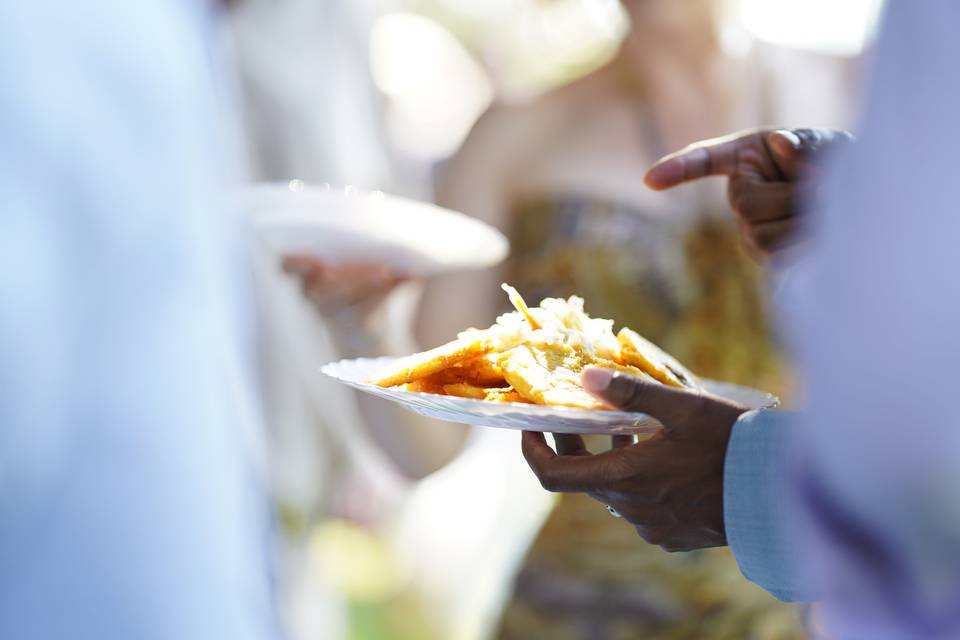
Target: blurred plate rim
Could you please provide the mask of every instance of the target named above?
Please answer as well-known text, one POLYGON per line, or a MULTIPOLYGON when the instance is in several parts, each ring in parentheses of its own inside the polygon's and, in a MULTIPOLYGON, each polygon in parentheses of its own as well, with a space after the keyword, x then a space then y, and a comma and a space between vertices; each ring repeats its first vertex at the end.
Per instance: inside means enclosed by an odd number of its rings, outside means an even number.
POLYGON ((257 182, 236 188, 228 195, 232 207, 248 213, 260 241, 275 253, 305 252, 320 259, 343 260, 335 244, 324 245, 322 233, 347 235, 356 244, 354 248, 363 261, 380 259, 410 277, 427 276, 493 267, 501 263, 509 256, 510 242, 500 230, 471 216, 432 203, 351 186, 337 187, 326 184, 310 185, 297 180, 257 182), (417 215, 415 222, 426 225, 440 222, 452 232, 440 241, 430 241, 418 233, 416 242, 409 242, 411 225, 398 221, 402 217, 391 215, 391 210, 417 215), (345 207, 353 207, 352 215, 342 215, 345 207), (403 232, 392 235, 391 230, 398 231, 403 224, 403 232), (289 237, 280 241, 277 234, 289 237), (301 236, 296 240, 290 240, 290 236, 301 236))

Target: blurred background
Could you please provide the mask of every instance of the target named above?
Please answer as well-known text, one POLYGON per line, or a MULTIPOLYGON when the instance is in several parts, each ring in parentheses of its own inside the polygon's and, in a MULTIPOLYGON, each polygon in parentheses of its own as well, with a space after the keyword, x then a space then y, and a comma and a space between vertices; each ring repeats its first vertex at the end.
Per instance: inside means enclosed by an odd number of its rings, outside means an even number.
POLYGON ((495 269, 403 283, 354 314, 327 314, 266 251, 258 257, 274 488, 283 536, 280 604, 294 639, 411 639, 802 638, 804 614, 747 583, 725 550, 672 555, 647 545, 600 506, 578 497, 555 498, 542 491, 520 456, 518 435, 437 424, 358 397, 316 375, 318 365, 338 358, 403 353, 438 344, 467 326, 487 326, 504 306, 497 285, 506 278, 535 302, 545 295, 583 295, 590 313, 633 327, 670 350, 696 372, 793 396, 789 363, 769 327, 766 277, 744 256, 717 184, 686 188, 668 196, 649 194, 639 182, 644 169, 661 155, 699 139, 760 125, 853 127, 863 66, 880 7, 880 0, 285 0, 233 0, 223 43, 235 63, 252 179, 358 186, 436 202, 496 225, 513 243, 510 260, 495 269))

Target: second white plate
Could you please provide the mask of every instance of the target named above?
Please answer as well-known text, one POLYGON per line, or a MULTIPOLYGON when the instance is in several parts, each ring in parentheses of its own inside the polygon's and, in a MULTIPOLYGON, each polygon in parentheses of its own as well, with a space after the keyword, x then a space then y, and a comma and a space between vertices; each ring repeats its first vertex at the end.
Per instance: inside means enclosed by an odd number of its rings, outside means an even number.
POLYGON ((492 266, 502 261, 509 253, 509 243, 498 230, 471 217, 430 204, 350 187, 337 189, 326 185, 311 187, 294 180, 287 183, 265 183, 250 187, 237 194, 236 203, 251 215, 259 237, 270 249, 281 254, 306 254, 333 262, 377 262, 386 264, 403 276, 427 276, 447 272, 492 266))

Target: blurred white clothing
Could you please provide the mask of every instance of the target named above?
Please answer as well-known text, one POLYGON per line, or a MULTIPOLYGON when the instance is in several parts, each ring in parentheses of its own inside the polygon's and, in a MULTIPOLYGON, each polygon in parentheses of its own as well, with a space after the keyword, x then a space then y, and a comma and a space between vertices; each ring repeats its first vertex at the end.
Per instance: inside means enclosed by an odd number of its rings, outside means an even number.
POLYGON ((252 164, 255 179, 285 181, 295 177, 306 182, 325 182, 341 186, 351 184, 370 189, 390 189, 390 160, 383 142, 379 98, 370 76, 368 36, 374 15, 371 0, 240 0, 228 18, 235 45, 244 97, 243 112, 253 153, 252 164))
MULTIPOLYGON (((276 499, 312 524, 330 516, 349 501, 341 494, 357 482, 372 495, 371 516, 401 564, 408 564, 411 586, 427 604, 429 620, 442 638, 481 639, 492 634, 518 565, 552 503, 523 462, 516 433, 476 433, 462 454, 445 468, 418 484, 403 477, 390 455, 415 458, 435 444, 411 437, 399 422, 385 425, 405 445, 406 451, 385 450, 391 443, 376 442, 358 407, 355 392, 318 374, 320 365, 337 358, 407 353, 418 349, 409 330, 420 290, 415 282, 394 293, 387 305, 382 336, 356 326, 352 336, 315 312, 293 278, 281 272, 277 255, 258 253, 257 278, 265 329, 264 369, 276 499), (449 514, 451 494, 472 506, 470 519, 449 514)), ((251 143, 254 177, 259 180, 302 179, 309 183, 348 184, 423 197, 430 185, 396 177, 421 172, 397 165, 384 133, 381 99, 370 77, 368 39, 374 16, 371 2, 348 0, 244 0, 230 16, 231 33, 243 89, 245 123, 251 143)), ((292 569, 281 583, 282 605, 295 638, 345 638, 346 603, 325 585, 324 567, 310 553, 308 536, 293 536, 284 547, 292 569), (295 570, 297 560, 308 557, 316 571, 295 570), (325 590, 329 597, 322 601, 308 595, 325 590)), ((382 414, 389 421, 391 408, 405 418, 400 408, 386 407, 382 414)), ((459 425, 443 425, 435 429, 462 429, 459 425)))
POLYGON ((254 391, 254 330, 244 266, 246 247, 242 223, 218 208, 219 189, 236 150, 218 134, 215 58, 206 47, 214 35, 210 5, 199 2, 94 0, 82 3, 35 0, 0 4, 0 139, 0 484, 0 638, 78 638, 261 639, 279 636, 271 586, 271 521, 265 494, 259 413, 254 391))

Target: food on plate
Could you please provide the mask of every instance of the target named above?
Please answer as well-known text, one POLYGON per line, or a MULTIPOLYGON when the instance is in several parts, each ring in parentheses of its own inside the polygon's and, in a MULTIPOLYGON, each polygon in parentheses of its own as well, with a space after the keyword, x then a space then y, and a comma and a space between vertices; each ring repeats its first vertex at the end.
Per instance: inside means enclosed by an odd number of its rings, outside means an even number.
POLYGON ((522 396, 511 387, 507 387, 505 388, 492 388, 487 391, 486 400, 489 401, 503 403, 516 403, 531 404, 528 400, 522 396))
POLYGON ((627 327, 614 335, 612 320, 592 318, 584 312, 584 300, 574 295, 568 299, 546 298, 537 307, 529 308, 517 290, 504 283, 504 288, 517 311, 501 315, 493 326, 486 329, 467 329, 450 343, 396 361, 368 382, 383 387, 396 387, 411 392, 436 394, 494 402, 516 402, 604 410, 605 405, 585 390, 580 383, 581 371, 588 365, 604 367, 671 386, 699 389, 697 377, 663 350, 627 327))
POLYGON ((537 345, 520 345, 505 353, 500 361, 506 381, 523 397, 536 404, 579 407, 590 409, 602 409, 605 405, 582 388, 579 383, 580 371, 583 367, 583 360, 575 353, 570 353, 565 349, 553 349, 537 345))
POLYGON ((442 389, 444 394, 453 396, 478 399, 486 399, 487 389, 483 387, 476 386, 467 382, 461 382, 443 385, 442 389))
POLYGON ((441 346, 401 359, 381 373, 375 384, 384 387, 391 387, 423 380, 456 366, 462 366, 466 363, 493 350, 492 342, 480 333, 476 333, 463 337, 441 346))
POLYGON ((668 386, 683 387, 697 387, 698 383, 695 376, 675 359, 651 342, 628 328, 624 328, 616 335, 621 346, 621 356, 623 363, 636 367, 646 372, 658 381, 668 386))

